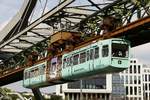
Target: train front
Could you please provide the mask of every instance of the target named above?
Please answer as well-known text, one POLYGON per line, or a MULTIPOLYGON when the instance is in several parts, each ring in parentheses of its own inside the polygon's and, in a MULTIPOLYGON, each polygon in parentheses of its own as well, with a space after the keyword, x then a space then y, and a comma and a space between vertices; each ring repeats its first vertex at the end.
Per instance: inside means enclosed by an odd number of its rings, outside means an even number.
POLYGON ((113 40, 112 38, 111 51, 111 66, 113 66, 115 71, 117 72, 118 70, 118 72, 122 71, 127 68, 129 67, 130 55, 130 42, 126 40, 122 39, 115 39, 113 40))

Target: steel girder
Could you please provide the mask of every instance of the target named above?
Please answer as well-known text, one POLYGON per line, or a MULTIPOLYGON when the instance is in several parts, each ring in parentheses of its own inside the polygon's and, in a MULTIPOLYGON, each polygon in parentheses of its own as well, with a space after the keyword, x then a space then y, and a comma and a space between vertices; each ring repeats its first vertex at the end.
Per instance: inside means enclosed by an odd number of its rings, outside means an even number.
MULTIPOLYGON (((42 13, 40 17, 39 17, 35 20, 30 22, 30 24, 25 28, 19 32, 18 32, 12 37, 11 37, 6 41, 5 42, 0 44, 1 51, 3 56, 4 56, 6 52, 10 52, 12 56, 13 52, 16 52, 14 56, 6 60, 5 62, 7 62, 13 60, 15 56, 19 57, 14 61, 17 62, 19 58, 20 59, 25 52, 30 52, 35 48, 39 50, 40 53, 41 51, 48 47, 48 42, 47 38, 53 33, 60 31, 68 31, 72 30, 76 31, 87 32, 87 30, 91 32, 96 32, 99 27, 99 24, 105 16, 113 16, 121 20, 123 25, 125 25, 139 19, 150 15, 150 5, 149 0, 147 1, 145 0, 141 2, 142 1, 136 0, 101 0, 97 1, 93 0, 82 0, 84 1, 76 0, 64 0, 54 7, 47 12, 46 13, 42 13), (4 54, 2 53, 5 52, 4 54)), ((41 11, 44 12, 46 11, 41 11)))

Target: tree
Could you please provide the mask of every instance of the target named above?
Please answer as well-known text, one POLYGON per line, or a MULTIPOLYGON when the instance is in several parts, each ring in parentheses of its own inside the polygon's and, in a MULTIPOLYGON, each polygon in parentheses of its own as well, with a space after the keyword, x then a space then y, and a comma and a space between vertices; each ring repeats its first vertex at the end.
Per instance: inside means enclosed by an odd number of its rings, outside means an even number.
POLYGON ((52 95, 50 100, 63 100, 61 96, 53 95, 52 95))

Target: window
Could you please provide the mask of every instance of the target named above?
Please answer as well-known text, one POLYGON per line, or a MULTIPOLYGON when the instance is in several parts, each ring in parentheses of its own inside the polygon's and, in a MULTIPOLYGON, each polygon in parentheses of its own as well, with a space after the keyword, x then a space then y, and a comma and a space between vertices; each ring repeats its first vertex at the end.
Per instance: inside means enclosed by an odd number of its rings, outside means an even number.
POLYGON ((136 60, 134 60, 134 63, 136 63, 136 60))
POLYGON ((137 87, 134 87, 134 94, 137 95, 137 87))
POLYGON ((108 45, 104 45, 102 48, 102 57, 107 57, 108 56, 109 48, 108 50, 108 45))
POLYGON ((39 76, 39 69, 37 67, 34 71, 34 75, 35 77, 39 76))
POLYGON ((134 65, 134 73, 136 73, 136 65, 134 65))
POLYGON ((99 47, 96 47, 95 49, 95 53, 94 57, 95 59, 99 58, 99 47))
POLYGON ((139 85, 138 89, 139 91, 139 95, 141 95, 141 87, 139 85))
POLYGON ((140 73, 140 65, 138 65, 138 73, 140 73))
POLYGON ((93 58, 93 49, 91 49, 90 52, 90 60, 94 59, 93 58))
POLYGON ((70 66, 70 58, 68 56, 66 63, 67 63, 67 67, 70 66))
POLYGON ((32 69, 30 74, 30 78, 33 78, 34 76, 34 69, 32 69))
POLYGON ((52 62, 50 69, 51 72, 54 72, 56 69, 56 62, 52 62))
POLYGON ((126 87, 126 95, 128 95, 128 87, 126 87))
POLYGON ((137 78, 138 77, 134 76, 134 84, 137 84, 137 78))
POLYGON ((25 79, 28 79, 29 77, 29 72, 27 72, 29 71, 25 72, 25 79))
POLYGON ((115 57, 128 57, 129 54, 128 49, 128 45, 127 44, 123 44, 113 43, 112 46, 112 56, 115 57))
POLYGON ((126 84, 128 84, 128 76, 126 74, 126 84))
POLYGON ((78 63, 79 54, 77 54, 73 56, 73 65, 77 65, 78 63))
POLYGON ((45 64, 42 64, 42 67, 39 68, 39 75, 43 75, 45 72, 45 64))
POLYGON ((80 63, 84 63, 86 60, 86 52, 82 52, 84 53, 80 53, 80 63))
POLYGON ((142 77, 138 76, 138 84, 141 84, 141 78, 142 77))
POLYGON ((145 81, 147 81, 147 75, 145 75, 145 81))
POLYGON ((130 73, 132 73, 132 66, 130 64, 130 73))
POLYGON ((31 78, 35 77, 39 75, 39 69, 37 68, 33 69, 31 69, 30 74, 30 78, 31 78))
POLYGON ((87 60, 88 62, 90 58, 90 54, 88 49, 87 54, 87 60))
POLYGON ((70 60, 70 66, 72 66, 73 61, 72 57, 73 58, 71 55, 70 60))
POLYGON ((133 89, 130 85, 130 94, 133 95, 133 89))
POLYGON ((145 90, 149 90, 146 88, 148 88, 146 83, 145 86, 145 90))
POLYGON ((133 76, 130 76, 130 84, 133 84, 132 80, 133 82, 132 77, 133 76))
POLYGON ((66 58, 64 58, 63 61, 63 68, 67 67, 66 66, 66 58))

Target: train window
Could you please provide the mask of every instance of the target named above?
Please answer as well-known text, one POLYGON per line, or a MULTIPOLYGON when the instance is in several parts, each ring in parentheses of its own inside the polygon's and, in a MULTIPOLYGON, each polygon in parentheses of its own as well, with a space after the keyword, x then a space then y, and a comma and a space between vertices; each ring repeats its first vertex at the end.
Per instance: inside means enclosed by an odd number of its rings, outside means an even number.
POLYGON ((72 66, 73 61, 72 57, 73 58, 71 55, 70 60, 70 66, 72 66))
POLYGON ((90 58, 90 54, 88 49, 87 54, 87 60, 88 62, 90 58))
POLYGON ((78 63, 79 54, 75 55, 73 57, 73 65, 77 65, 78 63))
POLYGON ((80 63, 84 63, 86 60, 86 52, 82 52, 84 53, 80 53, 80 63))
POLYGON ((67 67, 66 66, 66 58, 64 58, 63 61, 63 68, 67 67))
POLYGON ((33 78, 34 76, 34 69, 31 69, 30 76, 30 78, 33 78))
POLYGON ((56 70, 56 62, 53 62, 51 67, 50 71, 53 72, 56 70))
POLYGON ((29 77, 29 72, 25 72, 25 79, 28 79, 29 77))
POLYGON ((99 58, 99 47, 96 47, 95 49, 95 53, 94 57, 95 59, 99 58))
POLYGON ((90 52, 90 60, 94 59, 93 58, 93 49, 91 49, 90 52))
POLYGON ((108 56, 109 48, 108 50, 108 45, 104 45, 102 48, 102 57, 107 57, 108 56))
POLYGON ((70 58, 67 58, 66 65, 67 63, 67 67, 70 66, 70 58))
POLYGON ((45 72, 45 64, 40 65, 43 67, 40 67, 39 71, 39 75, 43 75, 45 72))
POLYGON ((112 46, 112 56, 115 57, 128 57, 128 45, 127 44, 123 44, 113 43, 112 46))
POLYGON ((37 67, 34 71, 34 75, 35 77, 39 75, 39 69, 37 67))

